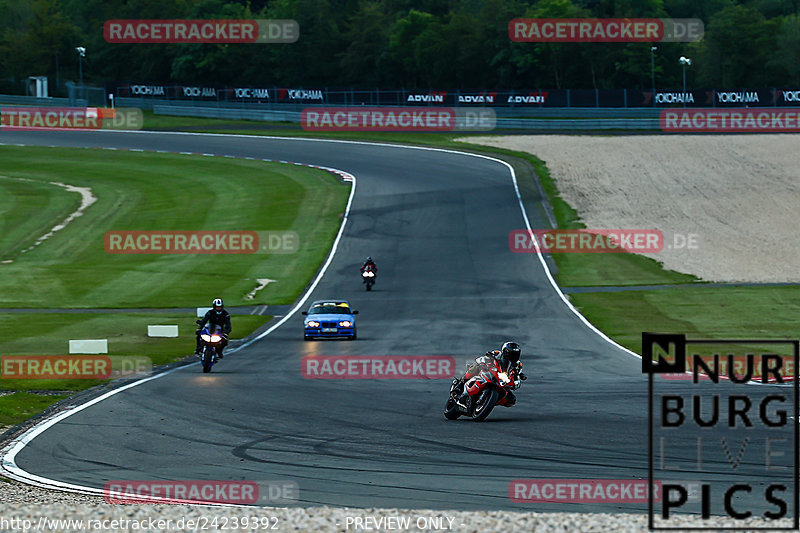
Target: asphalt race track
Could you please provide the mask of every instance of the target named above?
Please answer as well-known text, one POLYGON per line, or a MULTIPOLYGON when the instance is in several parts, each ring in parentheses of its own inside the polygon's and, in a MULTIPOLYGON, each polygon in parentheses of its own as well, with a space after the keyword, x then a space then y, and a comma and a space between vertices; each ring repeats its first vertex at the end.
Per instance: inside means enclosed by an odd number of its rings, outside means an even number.
MULTIPOLYGON (((205 376, 197 364, 136 386, 79 412, 40 434, 16 458, 17 465, 31 474, 66 483, 101 488, 107 480, 191 479, 292 480, 300 486, 299 505, 479 510, 506 509, 537 511, 647 511, 642 503, 512 503, 508 485, 514 479, 647 479, 648 438, 647 385, 640 360, 605 341, 574 315, 553 290, 537 256, 509 251, 508 232, 525 226, 508 167, 495 161, 448 152, 340 142, 149 133, 53 132, 3 132, 2 143, 202 152, 293 161, 338 168, 357 176, 357 188, 348 222, 332 263, 310 298, 347 298, 359 312, 359 341, 302 342, 302 316, 298 313, 269 335, 225 359, 205 376), (518 392, 518 405, 510 409, 498 407, 483 425, 466 420, 448 421, 441 415, 450 380, 307 380, 300 375, 300 361, 304 355, 454 355, 460 372, 465 361, 512 338, 521 344, 528 381, 518 392), (356 269, 367 255, 374 257, 381 272, 373 292, 365 292, 356 269)), ((669 461, 676 469, 674 479, 696 480, 770 478, 754 440, 734 472, 717 440, 704 451, 702 473, 696 473, 697 439, 680 437, 670 442, 669 461)), ((768 394, 770 387, 750 387, 753 395, 768 394)), ((548 227, 531 212, 532 227, 548 227)), ((711 509, 720 512, 719 496, 711 509)), ((729 442, 734 454, 741 443, 729 442)))

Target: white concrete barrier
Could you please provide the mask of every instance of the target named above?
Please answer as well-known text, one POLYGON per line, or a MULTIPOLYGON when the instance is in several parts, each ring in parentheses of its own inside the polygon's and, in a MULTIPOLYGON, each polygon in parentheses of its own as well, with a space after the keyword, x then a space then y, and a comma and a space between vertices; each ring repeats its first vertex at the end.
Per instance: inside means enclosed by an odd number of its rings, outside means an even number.
POLYGON ((204 316, 206 312, 212 309, 213 308, 207 307, 198 307, 197 310, 197 317, 200 318, 204 316))
POLYGON ((148 325, 148 337, 178 337, 178 325, 148 325))
POLYGON ((108 354, 108 343, 107 339, 97 339, 89 340, 86 339, 82 340, 69 340, 69 354, 108 354))

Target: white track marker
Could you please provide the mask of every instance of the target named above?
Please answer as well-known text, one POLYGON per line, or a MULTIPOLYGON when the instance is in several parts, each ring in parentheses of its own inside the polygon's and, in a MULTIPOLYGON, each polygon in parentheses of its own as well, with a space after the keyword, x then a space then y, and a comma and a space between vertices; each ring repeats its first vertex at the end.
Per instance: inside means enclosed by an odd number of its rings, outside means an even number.
MULTIPOLYGON (((47 233, 39 238, 30 246, 20 252, 23 253, 30 251, 52 236, 54 233, 63 229, 73 220, 78 217, 82 216, 85 210, 98 200, 92 193, 91 187, 79 187, 59 182, 48 182, 49 184, 64 188, 67 191, 81 194, 81 203, 77 210, 72 213, 63 221, 55 226, 47 233)), ((0 178, 11 179, 30 182, 43 183, 36 180, 25 178, 12 178, 5 176, 0 176, 0 178)), ((10 263, 12 260, 4 261, 10 263)))
POLYGON ((272 279, 264 278, 259 278, 255 280, 258 282, 258 286, 247 294, 244 299, 251 300, 255 297, 256 293, 264 288, 270 283, 277 281, 272 279))

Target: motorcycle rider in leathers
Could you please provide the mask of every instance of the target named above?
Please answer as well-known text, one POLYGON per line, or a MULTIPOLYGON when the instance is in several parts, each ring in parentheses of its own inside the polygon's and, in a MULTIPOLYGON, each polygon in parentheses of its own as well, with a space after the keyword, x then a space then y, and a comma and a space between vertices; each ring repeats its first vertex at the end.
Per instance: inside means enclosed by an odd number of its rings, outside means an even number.
POLYGON ((223 340, 218 351, 218 357, 223 358, 222 352, 224 348, 228 343, 228 336, 232 329, 231 324, 230 315, 224 308, 222 299, 217 298, 212 301, 212 309, 206 312, 203 318, 196 321, 199 327, 196 331, 196 335, 197 341, 195 354, 199 355, 202 354, 203 343, 200 335, 206 323, 210 326, 218 325, 222 328, 223 340))
MULTIPOLYGON (((360 268, 361 273, 363 274, 363 272, 369 267, 377 276, 377 270, 378 270, 376 265, 372 259, 371 256, 367 257, 365 262, 364 263, 360 268)), ((366 283, 366 278, 363 278, 363 279, 362 283, 366 283)))
MULTIPOLYGON (((468 366, 465 376, 461 379, 463 390, 461 394, 455 397, 456 402, 465 407, 469 405, 470 397, 465 385, 471 379, 480 373, 481 368, 492 363, 493 360, 498 361, 503 371, 507 373, 512 380, 517 381, 517 378, 523 381, 528 378, 521 372, 522 364, 519 360, 521 355, 521 348, 517 343, 510 341, 503 344, 500 350, 494 350, 488 351, 485 355, 478 357, 474 363, 468 366)), ((510 407, 516 403, 516 396, 508 389, 506 406, 510 407)))

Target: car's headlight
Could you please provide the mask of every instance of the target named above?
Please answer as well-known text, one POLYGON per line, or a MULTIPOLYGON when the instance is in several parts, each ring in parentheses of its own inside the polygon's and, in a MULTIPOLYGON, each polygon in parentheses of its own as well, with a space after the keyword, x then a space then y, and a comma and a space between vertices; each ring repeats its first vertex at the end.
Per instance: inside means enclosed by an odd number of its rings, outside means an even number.
POLYGON ((340 321, 338 326, 348 328, 352 326, 352 322, 347 320, 343 321, 340 321))
POLYGON ((211 342, 211 336, 207 334, 202 334, 201 337, 202 340, 206 342, 211 342))
POLYGON ((315 328, 320 326, 320 323, 316 321, 308 321, 306 325, 309 327, 315 328))

